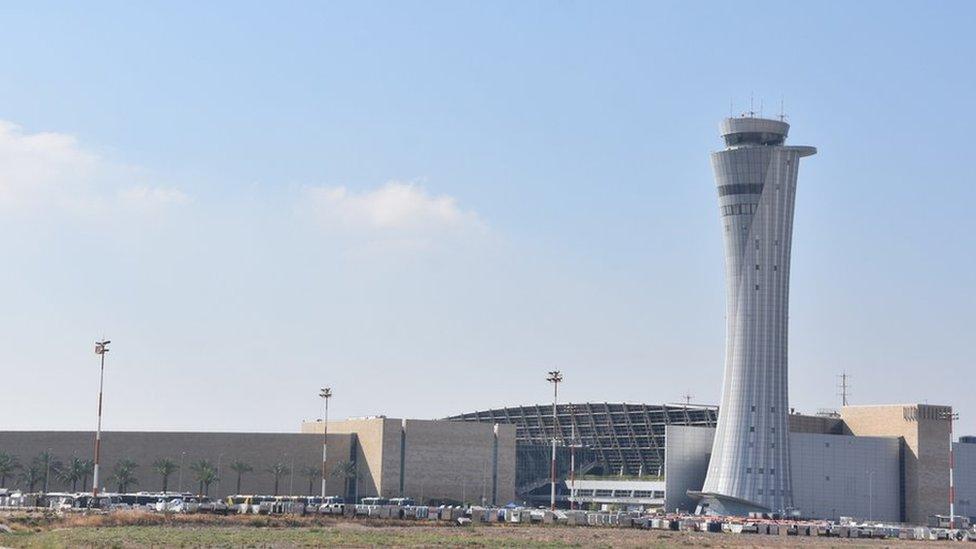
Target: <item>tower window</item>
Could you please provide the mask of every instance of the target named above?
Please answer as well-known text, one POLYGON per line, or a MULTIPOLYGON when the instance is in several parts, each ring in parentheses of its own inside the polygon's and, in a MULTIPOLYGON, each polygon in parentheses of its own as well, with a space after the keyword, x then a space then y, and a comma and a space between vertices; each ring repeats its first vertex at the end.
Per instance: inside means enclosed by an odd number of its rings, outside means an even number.
POLYGON ((758 467, 758 472, 759 474, 763 474, 764 472, 764 468, 760 467, 759 469, 758 467))
POLYGON ((774 271, 778 271, 778 266, 776 265, 774 265, 773 268, 774 271))
POLYGON ((755 290, 759 290, 760 289, 758 284, 755 285, 755 290))
POLYGON ((752 473, 752 469, 751 467, 747 467, 746 470, 746 472, 750 474, 752 473))
POLYGON ((750 432, 755 432, 755 428, 754 426, 750 426, 750 432))
POLYGON ((751 406, 751 411, 754 412, 756 411, 756 406, 754 405, 751 406))
POLYGON ((760 265, 758 264, 755 265, 755 270, 760 270, 760 265))

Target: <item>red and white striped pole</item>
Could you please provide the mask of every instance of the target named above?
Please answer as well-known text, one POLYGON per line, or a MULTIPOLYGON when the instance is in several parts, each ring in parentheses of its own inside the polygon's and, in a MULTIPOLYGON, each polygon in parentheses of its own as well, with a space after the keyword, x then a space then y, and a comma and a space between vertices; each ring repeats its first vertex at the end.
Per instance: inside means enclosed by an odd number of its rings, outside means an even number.
POLYGON ((104 340, 95 342, 95 353, 100 356, 100 376, 98 400, 97 423, 94 445, 93 484, 92 489, 93 501, 98 498, 99 482, 101 431, 103 392, 105 355, 108 351, 109 340, 104 340))
POLYGON ((953 438, 953 421, 958 418, 958 414, 951 411, 946 411, 946 416, 949 422, 949 504, 950 508, 949 527, 951 529, 955 528, 955 521, 954 504, 955 498, 954 475, 954 461, 953 438))

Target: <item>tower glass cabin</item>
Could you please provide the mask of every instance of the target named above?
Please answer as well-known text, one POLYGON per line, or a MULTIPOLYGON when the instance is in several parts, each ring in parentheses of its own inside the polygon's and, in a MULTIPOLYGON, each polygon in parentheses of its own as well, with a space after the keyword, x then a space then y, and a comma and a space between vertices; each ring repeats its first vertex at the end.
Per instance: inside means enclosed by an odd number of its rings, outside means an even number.
POLYGON ((799 159, 817 153, 814 147, 784 145, 790 125, 782 121, 750 117, 725 118, 720 127, 726 148, 711 155, 718 193, 720 217, 724 236, 727 295, 726 351, 722 396, 714 442, 701 500, 706 513, 742 515, 750 511, 782 511, 792 508, 792 490, 788 428, 788 378, 787 357, 790 257, 793 217, 799 159))

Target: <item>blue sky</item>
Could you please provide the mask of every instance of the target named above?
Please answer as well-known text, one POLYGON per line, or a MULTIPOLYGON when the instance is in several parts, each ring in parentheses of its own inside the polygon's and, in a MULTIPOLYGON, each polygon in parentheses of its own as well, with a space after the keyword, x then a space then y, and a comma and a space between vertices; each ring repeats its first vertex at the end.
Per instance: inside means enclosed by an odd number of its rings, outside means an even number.
POLYGON ((960 432, 976 432, 971 342, 976 295, 972 145, 976 8, 969 3, 406 2, 292 3, 5 3, 0 11, 0 224, 3 372, 4 428, 82 429, 92 426, 97 372, 91 342, 104 334, 115 342, 108 360, 105 427, 112 429, 291 430, 319 413, 318 386, 332 384, 335 416, 437 417, 481 408, 548 401, 547 369, 563 369, 562 399, 578 401, 678 402, 689 392, 702 403, 718 402, 723 364, 724 310, 722 242, 708 153, 720 146, 716 126, 731 108, 777 115, 784 101, 793 143, 820 148, 801 168, 793 252, 790 357, 791 404, 803 412, 838 405, 836 374, 851 373, 853 403, 929 402, 953 404, 962 414, 960 432))

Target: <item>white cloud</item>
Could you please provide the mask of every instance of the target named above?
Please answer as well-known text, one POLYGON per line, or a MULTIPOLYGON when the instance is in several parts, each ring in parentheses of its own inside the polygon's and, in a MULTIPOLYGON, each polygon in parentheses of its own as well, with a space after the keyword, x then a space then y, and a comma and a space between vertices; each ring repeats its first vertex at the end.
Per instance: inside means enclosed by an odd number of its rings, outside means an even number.
POLYGON ((138 169, 106 159, 96 153, 81 146, 76 138, 68 134, 52 132, 28 133, 14 123, 0 120, 0 209, 27 213, 41 211, 71 212, 81 214, 155 207, 185 202, 187 197, 178 190, 152 185, 142 181, 146 177, 138 169))
POLYGON ((487 228, 475 212, 463 210, 459 207, 455 198, 447 195, 432 195, 417 184, 391 181, 376 189, 362 192, 351 191, 345 187, 309 187, 304 190, 304 197, 315 218, 327 227, 357 230, 368 230, 382 235, 398 236, 429 237, 445 233, 484 232, 487 228))

